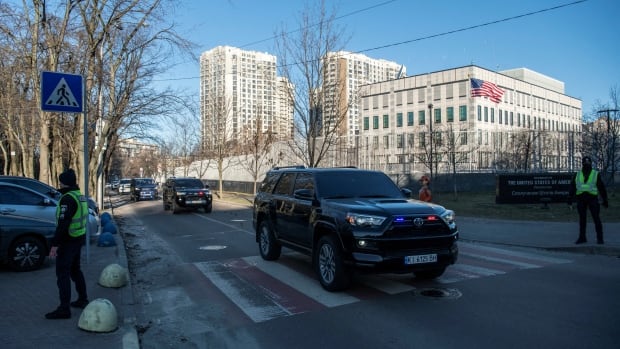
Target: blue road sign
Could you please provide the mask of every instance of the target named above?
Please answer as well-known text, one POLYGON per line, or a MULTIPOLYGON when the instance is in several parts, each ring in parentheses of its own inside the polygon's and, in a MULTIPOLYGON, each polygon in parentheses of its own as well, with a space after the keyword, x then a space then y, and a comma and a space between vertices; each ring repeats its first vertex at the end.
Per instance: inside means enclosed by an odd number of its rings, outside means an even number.
POLYGON ((83 80, 81 75, 42 71, 41 74, 41 109, 45 111, 70 112, 75 113, 83 112, 83 80))

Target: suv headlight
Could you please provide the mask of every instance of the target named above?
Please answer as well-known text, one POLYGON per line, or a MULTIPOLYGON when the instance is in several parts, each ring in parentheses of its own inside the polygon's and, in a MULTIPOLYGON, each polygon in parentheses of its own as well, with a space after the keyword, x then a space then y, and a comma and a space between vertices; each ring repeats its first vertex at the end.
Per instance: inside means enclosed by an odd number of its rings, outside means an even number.
POLYGON ((441 214, 441 218, 452 228, 454 228, 455 224, 455 212, 451 210, 446 210, 441 214))
POLYGON ((386 217, 377 216, 360 214, 352 213, 347 213, 345 220, 350 224, 354 226, 367 227, 379 226, 385 221, 386 217))

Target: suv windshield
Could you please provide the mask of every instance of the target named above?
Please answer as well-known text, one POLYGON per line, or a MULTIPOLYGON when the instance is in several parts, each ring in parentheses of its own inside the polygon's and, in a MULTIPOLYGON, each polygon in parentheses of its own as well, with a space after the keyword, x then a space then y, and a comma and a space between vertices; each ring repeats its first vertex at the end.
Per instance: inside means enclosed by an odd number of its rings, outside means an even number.
POLYGON ((176 178, 175 183, 177 187, 196 188, 203 188, 204 186, 201 180, 197 179, 177 179, 176 178))
POLYGON ((319 196, 325 198, 368 197, 395 197, 399 198, 403 197, 402 193, 389 177, 382 173, 376 172, 352 172, 345 171, 341 172, 319 173, 316 174, 317 187, 320 189, 319 196))
POLYGON ((142 186, 155 185, 155 183, 153 179, 148 178, 145 178, 141 179, 136 179, 135 181, 135 185, 138 186, 142 186))

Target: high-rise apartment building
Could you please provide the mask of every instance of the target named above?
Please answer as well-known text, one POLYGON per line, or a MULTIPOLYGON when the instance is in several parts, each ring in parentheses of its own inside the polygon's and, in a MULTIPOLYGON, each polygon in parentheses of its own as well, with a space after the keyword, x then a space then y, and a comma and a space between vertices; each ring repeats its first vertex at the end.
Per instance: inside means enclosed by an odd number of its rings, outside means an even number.
POLYGON ((276 57, 267 53, 242 50, 238 48, 226 46, 219 46, 203 53, 200 58, 200 84, 201 132, 204 146, 208 149, 217 144, 223 144, 232 141, 243 141, 257 132, 266 133, 271 132, 281 138, 291 134, 290 127, 293 118, 291 103, 280 89, 291 86, 276 76, 276 57))
POLYGON ((359 131, 359 122, 360 112, 359 103, 360 99, 359 92, 362 85, 396 79, 406 75, 406 67, 397 63, 381 59, 372 59, 362 54, 358 54, 345 51, 329 52, 324 61, 324 89, 331 89, 332 93, 326 93, 322 114, 325 122, 329 122, 330 118, 334 118, 341 111, 346 110, 346 120, 341 125, 341 135, 347 137, 349 143, 353 142, 354 137, 359 131))

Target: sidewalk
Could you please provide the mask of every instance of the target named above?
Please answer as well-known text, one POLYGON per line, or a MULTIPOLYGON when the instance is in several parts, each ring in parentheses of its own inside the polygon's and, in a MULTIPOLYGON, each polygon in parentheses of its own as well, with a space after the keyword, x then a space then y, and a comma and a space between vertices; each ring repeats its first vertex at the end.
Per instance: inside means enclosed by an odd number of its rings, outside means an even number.
MULTIPOLYGON (((46 320, 43 315, 58 306, 58 294, 56 283, 54 262, 48 260, 42 269, 33 272, 21 273, 12 272, 4 266, 0 268, 0 286, 6 301, 0 303, 0 331, 5 347, 15 349, 30 348, 37 346, 49 348, 130 349, 139 349, 139 344, 135 324, 134 302, 131 285, 116 289, 102 287, 98 283, 101 272, 109 264, 116 263, 127 268, 127 260, 123 241, 119 234, 114 234, 117 246, 109 247, 98 247, 96 239, 91 239, 88 256, 83 249, 83 270, 85 274, 90 300, 105 298, 114 303, 118 316, 118 330, 108 333, 93 333, 82 330, 77 326, 81 310, 72 308, 72 318, 67 320, 46 320)), ((578 228, 575 223, 564 223, 509 221, 464 217, 458 217, 460 239, 464 241, 499 244, 508 246, 529 247, 555 251, 563 251, 586 254, 596 254, 620 257, 620 223, 604 223, 605 245, 597 245, 592 224, 588 226, 588 243, 583 245, 574 245, 578 228)), ((236 195, 227 195, 223 200, 250 206, 252 201, 248 196, 236 195)))
POLYGON ((603 223, 604 240, 606 244, 602 245, 596 244, 596 235, 593 223, 588 224, 586 234, 588 242, 584 244, 575 245, 578 235, 578 222, 541 222, 498 220, 483 218, 457 217, 461 241, 481 242, 505 245, 545 249, 545 250, 564 251, 577 253, 606 255, 620 257, 620 223, 603 223))
MULTIPOLYGON (((106 266, 115 263, 127 268, 127 261, 123 241, 119 234, 115 234, 116 246, 98 247, 97 241, 93 236, 87 255, 85 246, 82 251, 82 269, 86 279, 89 301, 99 298, 108 299, 115 307, 118 317, 118 327, 115 331, 106 333, 87 332, 77 327, 82 309, 72 308, 72 319, 52 320, 45 319, 44 314, 55 309, 59 305, 58 290, 56 284, 55 263, 48 259, 41 269, 32 272, 16 273, 4 266, 0 267, 0 285, 5 301, 0 303, 0 332, 5 348, 19 349, 36 347, 57 348, 79 348, 100 349, 121 348, 128 349, 139 348, 138 338, 134 327, 133 294, 130 283, 121 288, 109 288, 98 285, 100 274, 106 266)), ((72 301, 77 297, 72 283, 72 301)))

